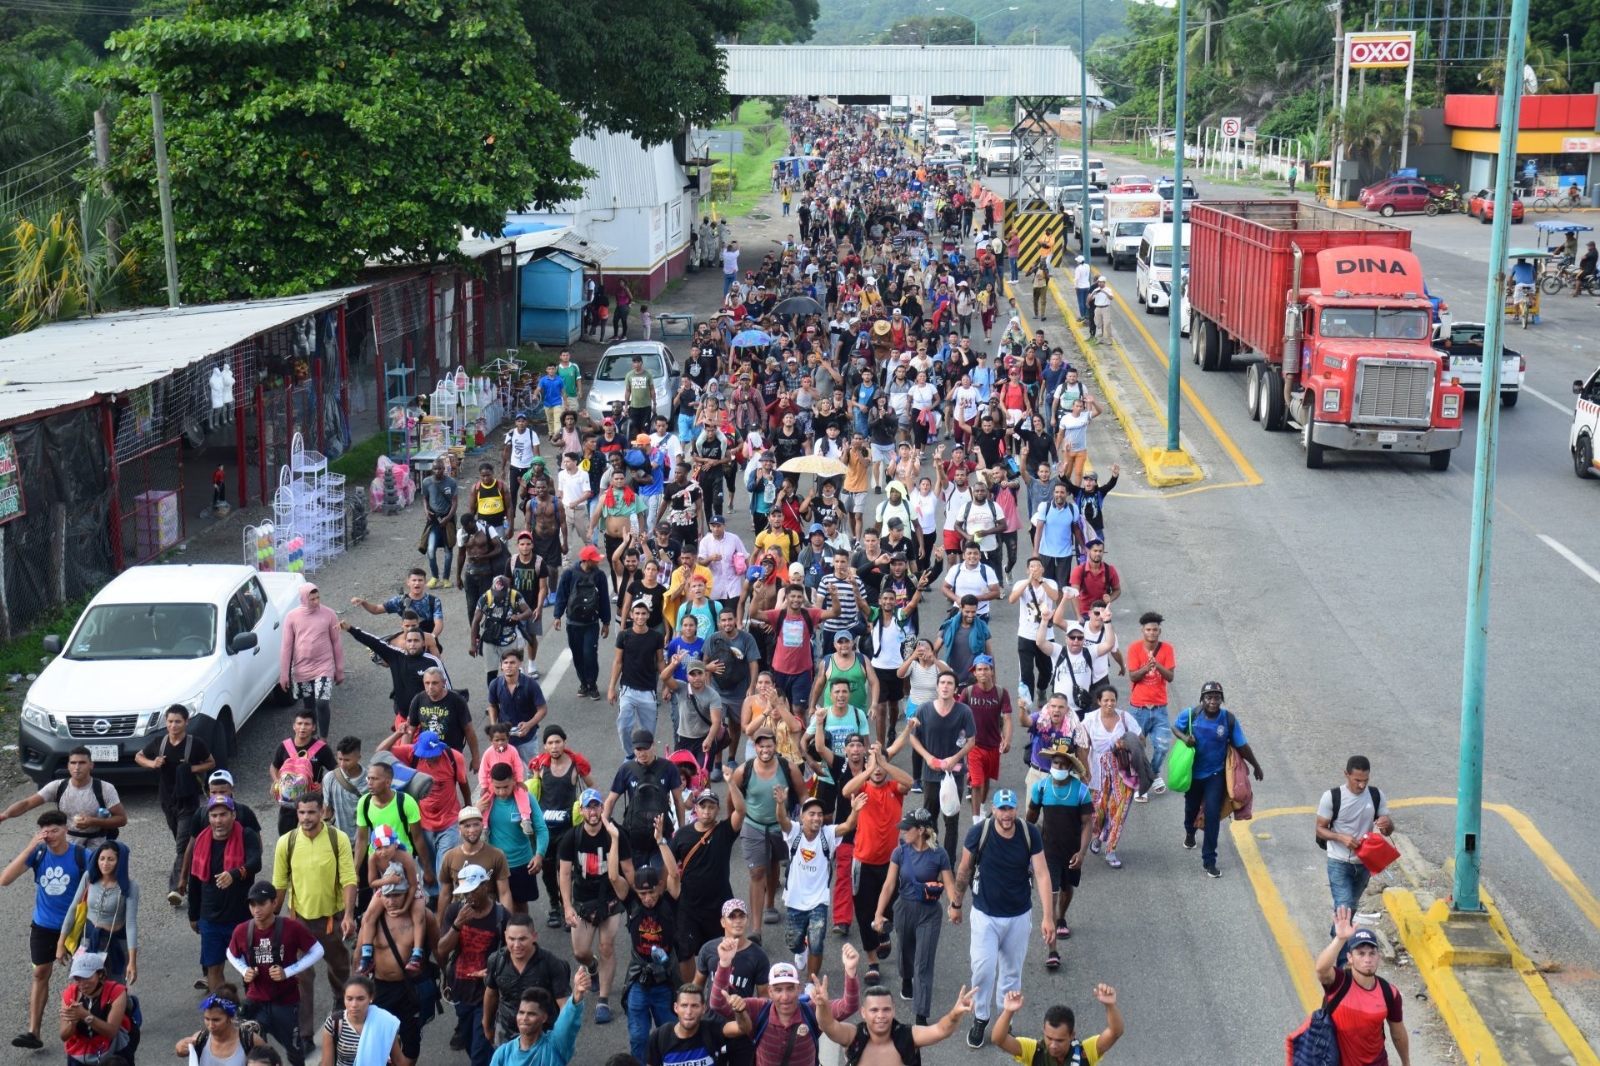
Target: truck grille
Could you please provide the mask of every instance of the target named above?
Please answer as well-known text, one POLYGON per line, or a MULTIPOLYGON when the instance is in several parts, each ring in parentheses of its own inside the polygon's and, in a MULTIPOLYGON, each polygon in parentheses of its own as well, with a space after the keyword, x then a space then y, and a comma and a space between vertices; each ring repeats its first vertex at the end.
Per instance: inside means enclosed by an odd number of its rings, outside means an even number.
POLYGON ((1355 414, 1358 421, 1391 424, 1428 425, 1431 419, 1432 393, 1435 376, 1434 367, 1424 361, 1368 359, 1361 361, 1357 385, 1355 414))
POLYGON ((98 739, 125 738, 133 736, 139 716, 135 714, 127 715, 110 715, 93 717, 81 716, 67 716, 70 737, 91 740, 98 739), (96 728, 97 723, 102 721, 108 724, 104 732, 96 728))

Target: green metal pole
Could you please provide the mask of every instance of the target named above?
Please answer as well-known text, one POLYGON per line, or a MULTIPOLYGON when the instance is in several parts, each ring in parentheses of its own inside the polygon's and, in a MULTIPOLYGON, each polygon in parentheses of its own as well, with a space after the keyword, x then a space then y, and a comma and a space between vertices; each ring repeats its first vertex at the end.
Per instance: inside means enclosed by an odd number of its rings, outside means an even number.
MULTIPOLYGON (((1180 451, 1181 341, 1181 321, 1179 315, 1179 299, 1182 281, 1183 245, 1183 193, 1186 108, 1186 55, 1187 7, 1186 0, 1177 0, 1177 56, 1175 78, 1175 151, 1172 202, 1173 212, 1171 286, 1168 304, 1169 314, 1167 416, 1167 451, 1172 452, 1180 451)), ((1158 128, 1158 155, 1161 132, 1158 128)))
POLYGON ((1500 106, 1500 139, 1485 311, 1484 361, 1475 461, 1467 591, 1465 645, 1463 665, 1453 898, 1455 910, 1480 912, 1483 908, 1479 894, 1483 757, 1483 735, 1493 512, 1496 470, 1502 340, 1505 319, 1506 247, 1511 214, 1511 186, 1516 164, 1516 145, 1530 0, 1513 0, 1507 45, 1504 86, 1500 106))
POLYGON ((1080 0, 1080 107, 1081 165, 1080 176, 1082 203, 1077 229, 1080 252, 1086 261, 1092 258, 1089 232, 1090 218, 1090 182, 1088 146, 1089 142, 1087 92, 1087 61, 1086 0, 1080 0))

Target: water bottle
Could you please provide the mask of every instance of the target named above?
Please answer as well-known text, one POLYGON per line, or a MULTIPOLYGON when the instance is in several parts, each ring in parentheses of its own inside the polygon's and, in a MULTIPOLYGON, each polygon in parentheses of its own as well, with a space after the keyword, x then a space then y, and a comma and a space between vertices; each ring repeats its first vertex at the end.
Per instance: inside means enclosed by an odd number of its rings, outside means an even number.
POLYGON ((102 819, 110 818, 110 811, 106 808, 102 806, 97 809, 97 818, 102 819))
POLYGON ((668 960, 668 955, 666 951, 658 945, 653 945, 650 950, 651 958, 654 963, 661 965, 665 965, 668 960))
POLYGON ((1031 692, 1026 683, 1019 682, 1017 688, 1019 703, 1022 709, 1026 711, 1032 709, 1032 699, 1031 692))

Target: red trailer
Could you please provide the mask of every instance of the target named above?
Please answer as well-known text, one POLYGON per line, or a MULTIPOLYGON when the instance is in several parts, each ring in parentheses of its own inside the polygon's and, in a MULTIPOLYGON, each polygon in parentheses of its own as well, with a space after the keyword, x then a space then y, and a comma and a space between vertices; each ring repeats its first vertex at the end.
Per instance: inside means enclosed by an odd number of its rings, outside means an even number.
POLYGON ((1410 250, 1411 231, 1388 223, 1290 200, 1195 203, 1193 210, 1188 296, 1191 312, 1190 335, 1194 360, 1205 372, 1229 368, 1235 355, 1258 354, 1246 369, 1249 415, 1270 431, 1300 428, 1308 467, 1319 468, 1328 449, 1427 453, 1434 469, 1445 470, 1460 439, 1461 388, 1444 377, 1444 362, 1431 345, 1431 304, 1424 294, 1420 263, 1410 250))

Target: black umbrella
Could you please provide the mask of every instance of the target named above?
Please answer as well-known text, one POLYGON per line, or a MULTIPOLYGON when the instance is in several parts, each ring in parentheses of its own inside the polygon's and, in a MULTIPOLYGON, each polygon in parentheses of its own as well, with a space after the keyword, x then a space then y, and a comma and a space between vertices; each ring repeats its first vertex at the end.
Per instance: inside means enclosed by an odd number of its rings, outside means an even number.
POLYGON ((803 296, 794 296, 781 301, 774 307, 773 312, 778 315, 820 315, 825 313, 824 307, 817 301, 811 298, 803 296))

